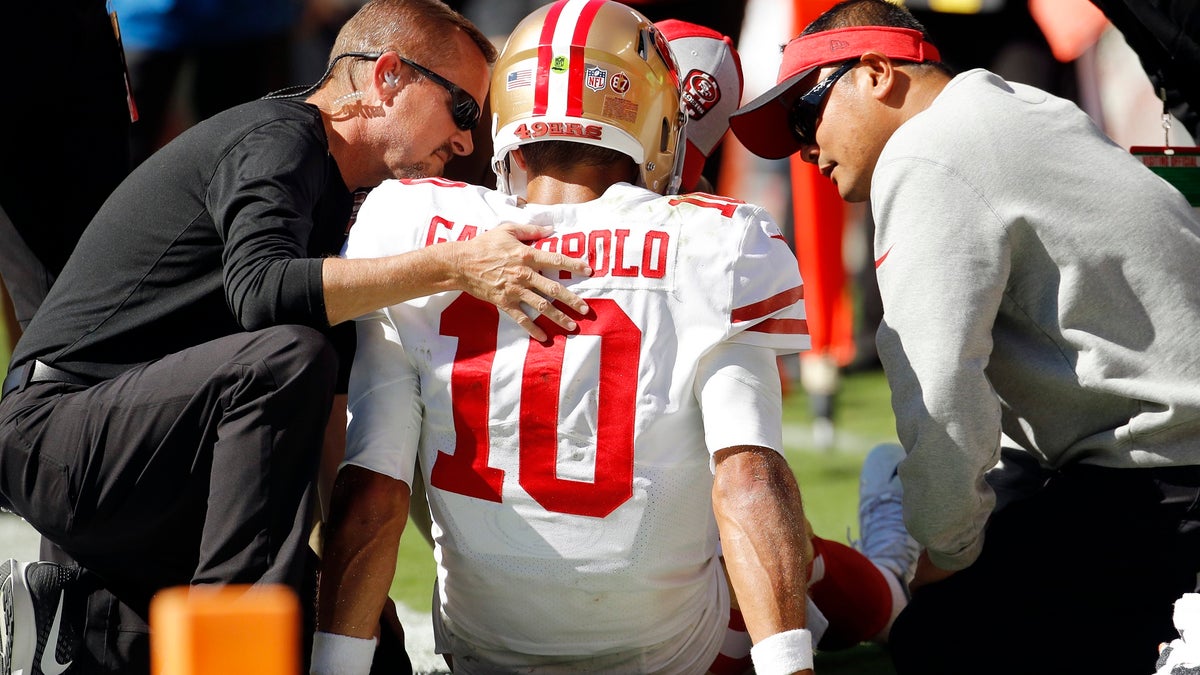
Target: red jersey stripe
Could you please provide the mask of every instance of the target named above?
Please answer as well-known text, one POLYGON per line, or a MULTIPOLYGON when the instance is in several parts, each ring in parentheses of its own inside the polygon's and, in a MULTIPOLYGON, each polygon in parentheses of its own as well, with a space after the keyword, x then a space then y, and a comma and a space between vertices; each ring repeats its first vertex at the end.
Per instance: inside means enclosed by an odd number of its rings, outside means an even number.
POLYGON ((774 334, 809 335, 808 325, 806 320, 798 319, 766 319, 746 329, 746 332, 753 332, 774 334))
POLYGON ((758 302, 734 309, 731 318, 733 323, 737 323, 756 319, 793 304, 803 299, 803 284, 758 302))

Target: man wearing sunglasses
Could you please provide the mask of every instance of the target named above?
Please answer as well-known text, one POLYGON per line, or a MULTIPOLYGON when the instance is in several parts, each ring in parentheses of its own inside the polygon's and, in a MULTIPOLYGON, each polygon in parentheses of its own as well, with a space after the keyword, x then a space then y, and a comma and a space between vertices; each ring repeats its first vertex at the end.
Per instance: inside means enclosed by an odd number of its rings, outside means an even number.
POLYGON ((924 547, 911 588, 914 594, 889 636, 899 673, 1138 672, 1153 669, 1158 644, 1173 639, 1172 602, 1195 586, 1200 566, 1200 364, 1195 337, 1200 331, 1200 218, 1180 193, 1111 141, 1076 104, 982 70, 948 73, 924 29, 905 9, 884 0, 846 0, 819 17, 784 48, 777 86, 737 111, 730 124, 750 151, 768 158, 798 153, 831 179, 845 201, 869 201, 876 224, 875 259, 885 316, 876 337, 907 459, 899 467, 907 528, 924 547), (1029 494, 1011 502, 999 478, 1015 479, 1029 494))
POLYGON ((435 291, 458 289, 496 306, 537 340, 555 323, 571 331, 577 326, 563 310, 588 311, 581 299, 537 271, 544 268, 588 275, 586 262, 527 247, 520 239, 544 236, 544 228, 506 225, 474 239, 366 261, 337 258, 361 196, 387 178, 437 176, 452 157, 469 153, 496 50, 473 25, 438 0, 372 0, 347 22, 338 36, 325 78, 296 96, 275 95, 230 109, 191 128, 143 163, 117 188, 87 228, 66 267, 16 348, 0 399, 0 505, 19 514, 79 565, 0 561, 0 664, 7 672, 148 672, 147 620, 150 597, 165 587, 194 584, 279 583, 304 588, 312 483, 332 399, 346 385, 338 370, 350 362, 334 328, 363 313, 435 291), (104 587, 121 605, 88 604, 87 590, 104 587), (534 325, 538 313, 551 323, 534 325))

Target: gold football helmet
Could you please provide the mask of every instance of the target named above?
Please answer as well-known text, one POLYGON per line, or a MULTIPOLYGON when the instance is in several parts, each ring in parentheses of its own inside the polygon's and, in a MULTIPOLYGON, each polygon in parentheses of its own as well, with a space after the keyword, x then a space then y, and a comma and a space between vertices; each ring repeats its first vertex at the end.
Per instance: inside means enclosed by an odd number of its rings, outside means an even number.
POLYGON ((630 7, 611 0, 560 0, 534 11, 513 30, 495 65, 490 91, 492 115, 493 163, 499 190, 511 194, 523 191, 523 176, 509 158, 511 149, 540 140, 566 140, 606 147, 629 155, 639 166, 639 184, 662 195, 677 190, 684 152, 680 141, 687 114, 681 110, 679 76, 667 42, 649 19, 630 7))

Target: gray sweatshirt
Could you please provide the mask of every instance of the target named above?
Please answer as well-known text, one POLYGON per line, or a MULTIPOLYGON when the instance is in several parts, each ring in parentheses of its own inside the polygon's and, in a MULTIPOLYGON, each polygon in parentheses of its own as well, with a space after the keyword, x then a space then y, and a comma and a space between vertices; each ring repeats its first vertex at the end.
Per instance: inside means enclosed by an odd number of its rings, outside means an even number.
POLYGON ((1077 462, 1121 468, 1200 464, 1200 217, 1181 194, 1107 137, 1074 103, 978 69, 956 76, 928 109, 902 125, 885 145, 873 177, 870 202, 877 225, 875 253, 885 315, 876 340, 891 388, 899 438, 909 453, 899 472, 905 486, 905 522, 939 568, 959 570, 977 558, 995 497, 983 477, 998 459, 1001 432, 1050 469, 1077 462))

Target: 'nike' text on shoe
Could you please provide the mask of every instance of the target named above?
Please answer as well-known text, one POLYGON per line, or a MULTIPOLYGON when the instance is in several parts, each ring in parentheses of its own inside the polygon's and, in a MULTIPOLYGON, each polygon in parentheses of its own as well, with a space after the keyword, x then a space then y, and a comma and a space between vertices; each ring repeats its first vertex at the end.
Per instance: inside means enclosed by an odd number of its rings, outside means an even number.
POLYGON ((47 562, 19 562, 9 558, 0 565, 0 675, 63 675, 69 672, 77 639, 75 631, 64 622, 64 606, 68 594, 79 577, 78 569, 47 562))

